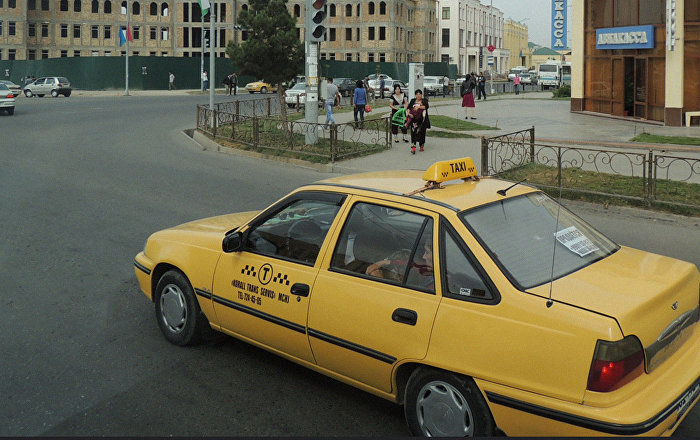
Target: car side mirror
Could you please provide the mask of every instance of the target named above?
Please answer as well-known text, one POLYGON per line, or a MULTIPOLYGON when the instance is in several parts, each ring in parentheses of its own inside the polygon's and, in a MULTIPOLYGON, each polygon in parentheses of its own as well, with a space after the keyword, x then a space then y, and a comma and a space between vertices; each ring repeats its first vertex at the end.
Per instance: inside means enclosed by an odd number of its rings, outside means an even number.
POLYGON ((243 234, 240 232, 235 232, 227 235, 224 239, 222 245, 223 252, 228 253, 236 252, 241 250, 243 246, 243 234))

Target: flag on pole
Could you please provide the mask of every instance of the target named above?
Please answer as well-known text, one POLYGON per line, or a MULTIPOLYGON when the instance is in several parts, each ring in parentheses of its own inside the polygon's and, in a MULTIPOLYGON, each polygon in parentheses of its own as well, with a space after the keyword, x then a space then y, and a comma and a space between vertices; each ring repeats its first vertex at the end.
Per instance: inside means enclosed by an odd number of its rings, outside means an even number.
POLYGON ((198 0, 199 5, 200 5, 202 16, 203 17, 208 14, 210 7, 210 1, 208 0, 198 0))
POLYGON ((120 29, 119 34, 120 46, 125 45, 126 41, 133 42, 133 38, 130 29, 127 24, 127 27, 121 26, 120 29))

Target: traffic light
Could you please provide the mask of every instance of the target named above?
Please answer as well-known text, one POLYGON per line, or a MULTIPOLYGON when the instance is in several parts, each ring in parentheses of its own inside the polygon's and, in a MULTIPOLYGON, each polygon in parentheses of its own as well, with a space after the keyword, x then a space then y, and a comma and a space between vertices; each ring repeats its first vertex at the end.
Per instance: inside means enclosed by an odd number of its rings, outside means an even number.
POLYGON ((326 32, 325 21, 327 13, 326 10, 327 0, 306 0, 306 23, 307 41, 312 42, 320 42, 324 41, 326 32))

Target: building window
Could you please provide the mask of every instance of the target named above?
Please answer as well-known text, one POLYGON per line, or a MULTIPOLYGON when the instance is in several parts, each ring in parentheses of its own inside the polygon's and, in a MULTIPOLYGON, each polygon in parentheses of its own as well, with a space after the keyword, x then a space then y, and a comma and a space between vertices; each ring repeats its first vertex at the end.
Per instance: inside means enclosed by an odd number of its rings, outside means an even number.
POLYGON ((322 52, 320 55, 320 59, 322 60, 326 60, 327 58, 327 56, 325 52, 322 52))
POLYGON ((155 2, 151 2, 149 6, 149 15, 152 16, 156 16, 158 13, 158 7, 156 3, 155 2))
POLYGON ((386 27, 382 26, 383 27, 379 27, 379 40, 386 40, 386 27))
POLYGON ((73 28, 73 37, 76 38, 80 38, 81 34, 81 29, 80 25, 74 25, 73 28))
POLYGON ((449 47, 450 45, 450 29, 448 28, 443 28, 442 31, 442 47, 449 47))
POLYGON ((345 8, 345 16, 348 17, 352 16, 352 6, 353 5, 347 4, 345 8))
POLYGON ((330 32, 329 39, 331 41, 336 41, 336 28, 330 28, 330 32))
POLYGON ((386 62, 386 54, 384 53, 380 53, 379 56, 379 62, 386 62))
POLYGON ((301 17, 300 16, 300 6, 299 4, 295 4, 293 8, 293 16, 297 18, 301 17))
POLYGON ((356 41, 360 41, 360 36, 361 32, 360 28, 356 28, 356 41))
POLYGON ((134 26, 132 29, 132 37, 135 41, 136 40, 140 39, 140 27, 138 26, 134 26))
POLYGON ((67 38, 68 36, 68 25, 66 24, 61 24, 60 27, 60 37, 63 38, 67 38))
POLYGON ((9 49, 8 52, 8 58, 9 60, 13 60, 16 59, 16 49, 9 49))
POLYGON ((15 36, 16 34, 16 22, 12 21, 11 21, 9 22, 8 23, 8 36, 15 36))
POLYGON ((127 11, 127 3, 126 1, 122 1, 121 5, 120 12, 122 15, 126 15, 127 11))
POLYGON ((369 2, 368 7, 368 11, 369 15, 374 15, 375 13, 375 6, 374 2, 369 2))
POLYGON ((346 55, 345 60, 348 61, 352 61, 352 54, 350 53, 346 53, 346 55))
POLYGON ((374 40, 375 38, 375 28, 373 27, 369 27, 368 30, 368 39, 370 40, 374 40))
POLYGON ((442 10, 442 19, 450 19, 450 7, 443 7, 442 10))
POLYGON ((156 27, 151 26, 150 28, 149 26, 149 39, 151 40, 155 40, 157 37, 157 32, 156 27))
POLYGON ((149 54, 149 56, 156 56, 157 54, 157 52, 155 51, 150 51, 149 54))
POLYGON ((97 25, 92 25, 91 28, 91 38, 95 39, 99 38, 99 26, 97 25))
POLYGON ((386 4, 383 0, 379 5, 379 14, 382 15, 386 15, 386 4))
POLYGON ((106 0, 104 4, 104 13, 107 14, 111 14, 112 11, 111 2, 110 0, 106 0))
POLYGON ((136 16, 140 15, 140 3, 138 2, 133 2, 132 9, 132 15, 136 16))
POLYGON ((76 57, 80 57, 81 55, 80 50, 74 50, 73 52, 73 56, 76 57))
POLYGON ((104 39, 107 40, 111 39, 111 26, 109 25, 105 25, 104 28, 104 39))
POLYGON ((335 54, 336 53, 330 53, 329 56, 329 60, 334 60, 336 59, 335 54))
POLYGON ((336 6, 335 4, 331 4, 329 13, 330 17, 335 17, 336 15, 336 6))
POLYGON ((346 28, 345 30, 346 35, 345 37, 346 41, 351 41, 352 39, 352 28, 346 28))
POLYGON ((361 13, 361 6, 359 2, 356 6, 356 16, 359 17, 360 17, 361 13))
POLYGON ((36 0, 28 0, 27 5, 28 10, 36 10, 36 0))
POLYGON ((30 60, 35 60, 36 58, 36 50, 33 49, 29 49, 27 52, 27 59, 30 60))
POLYGON ((41 7, 42 11, 48 11, 49 9, 49 0, 42 0, 41 3, 41 7))
POLYGON ((165 27, 161 28, 161 40, 164 41, 168 41, 169 37, 169 28, 165 27))
POLYGON ((374 53, 368 53, 368 62, 374 62, 375 60, 374 53))
POLYGON ((111 51, 105 51, 104 54, 104 56, 111 56, 111 51))
POLYGON ((60 0, 59 5, 59 10, 62 11, 68 11, 68 0, 60 0))
POLYGON ((43 49, 42 52, 42 59, 48 59, 49 57, 49 50, 45 49, 43 49))
POLYGON ((60 53, 60 57, 64 58, 68 56, 68 51, 66 50, 61 50, 60 53))
POLYGON ((99 13, 99 4, 98 0, 92 0, 91 5, 91 13, 99 13))
POLYGON ((8 8, 12 9, 16 8, 16 0, 8 0, 8 8))
MULTIPOLYGON (((170 16, 169 15, 169 8, 168 3, 162 3, 161 6, 161 16, 166 17, 170 16)), ((225 21, 225 4, 222 4, 222 16, 221 21, 225 21)))
POLYGON ((41 28, 41 34, 42 38, 45 38, 49 37, 49 24, 47 23, 42 23, 41 28))
POLYGON ((0 20, 0 36, 2 36, 3 32, 3 21, 0 20))
POLYGON ((183 3, 183 22, 189 22, 189 4, 187 3, 183 3))
POLYGON ((30 37, 35 37, 36 35, 36 24, 34 23, 28 23, 28 27, 27 29, 29 38, 30 37))
POLYGON ((74 12, 81 12, 81 0, 75 0, 74 3, 74 12))

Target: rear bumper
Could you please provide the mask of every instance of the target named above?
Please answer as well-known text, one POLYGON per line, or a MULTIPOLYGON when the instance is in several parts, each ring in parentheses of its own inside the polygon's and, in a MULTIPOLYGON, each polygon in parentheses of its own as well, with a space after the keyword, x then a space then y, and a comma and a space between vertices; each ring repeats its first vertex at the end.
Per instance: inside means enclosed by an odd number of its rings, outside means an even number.
POLYGON ((15 106, 15 102, 13 101, 0 101, 0 108, 14 108, 15 106))

